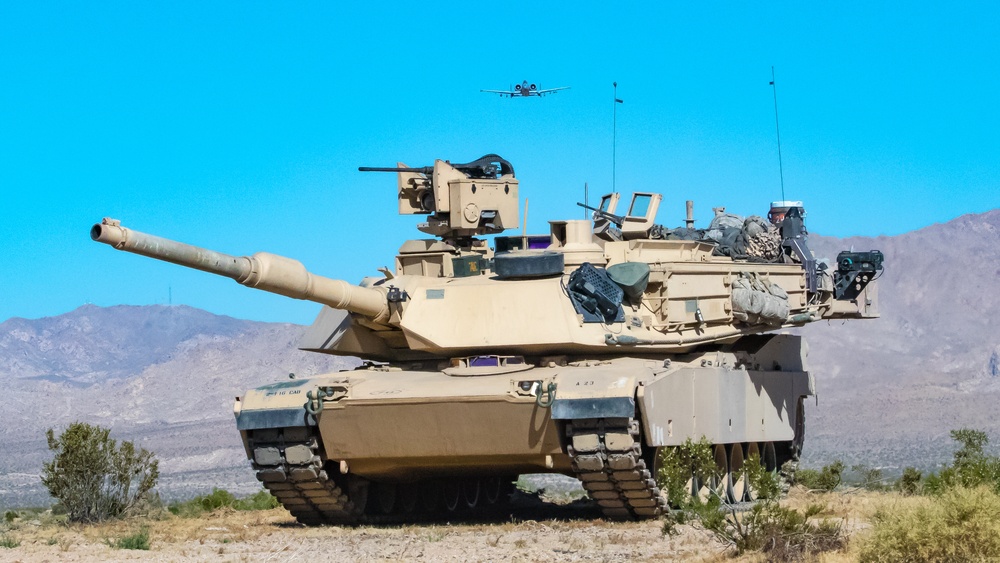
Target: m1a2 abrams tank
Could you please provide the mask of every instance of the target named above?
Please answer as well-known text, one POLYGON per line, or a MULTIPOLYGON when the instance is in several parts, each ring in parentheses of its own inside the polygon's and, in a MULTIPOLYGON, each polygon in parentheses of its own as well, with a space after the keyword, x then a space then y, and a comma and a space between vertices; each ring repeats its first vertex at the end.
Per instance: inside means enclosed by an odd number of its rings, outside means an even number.
POLYGON ((140 233, 108 218, 93 227, 91 238, 123 250, 230 277, 247 286, 325 305, 300 345, 305 351, 365 358, 365 364, 356 370, 281 381, 248 391, 235 405, 236 422, 256 476, 301 523, 351 523, 383 519, 417 519, 421 514, 484 510, 502 504, 518 474, 548 472, 576 476, 610 519, 640 519, 658 516, 670 502, 654 481, 660 451, 704 437, 712 442, 719 475, 706 484, 692 477, 692 495, 708 487, 730 503, 752 498, 742 466, 751 455, 772 470, 797 457, 803 442, 803 399, 815 393, 802 338, 774 332, 823 319, 876 317, 873 277, 882 269, 880 252, 841 253, 834 270, 816 262, 806 246, 801 204, 785 205, 772 217, 777 225, 748 220, 700 232, 691 227, 669 230, 654 224, 661 195, 636 192, 625 215, 615 215, 619 194, 606 195, 591 220, 552 221, 547 236, 496 236, 493 249, 480 237, 519 227, 518 181, 509 162, 493 154, 465 165, 440 160, 425 168, 360 169, 397 172, 399 213, 427 216, 417 229, 434 237, 403 242, 392 270, 354 285, 313 274, 295 260, 265 253, 235 257, 140 233))

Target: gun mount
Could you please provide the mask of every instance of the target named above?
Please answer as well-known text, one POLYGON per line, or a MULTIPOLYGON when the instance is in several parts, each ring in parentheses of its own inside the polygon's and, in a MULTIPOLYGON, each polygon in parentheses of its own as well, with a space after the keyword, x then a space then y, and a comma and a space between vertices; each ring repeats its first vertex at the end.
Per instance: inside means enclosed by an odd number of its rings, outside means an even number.
POLYGON ((397 167, 359 167, 359 171, 398 172, 399 214, 429 214, 428 221, 417 225, 418 230, 449 241, 456 241, 458 246, 468 246, 467 239, 477 235, 496 234, 519 226, 518 186, 513 167, 508 161, 492 153, 465 164, 455 164, 442 160, 436 160, 433 166, 411 168, 400 162, 397 167))

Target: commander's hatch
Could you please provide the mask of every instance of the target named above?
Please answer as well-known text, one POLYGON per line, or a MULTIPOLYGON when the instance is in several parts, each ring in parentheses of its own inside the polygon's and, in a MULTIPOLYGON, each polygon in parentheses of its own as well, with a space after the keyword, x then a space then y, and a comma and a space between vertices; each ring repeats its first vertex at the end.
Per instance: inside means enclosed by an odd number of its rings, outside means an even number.
POLYGON ((633 194, 627 214, 622 216, 616 214, 617 207, 621 193, 614 192, 603 196, 598 211, 594 213, 594 235, 604 240, 628 240, 648 237, 650 230, 654 225, 662 195, 649 192, 637 192, 633 194))

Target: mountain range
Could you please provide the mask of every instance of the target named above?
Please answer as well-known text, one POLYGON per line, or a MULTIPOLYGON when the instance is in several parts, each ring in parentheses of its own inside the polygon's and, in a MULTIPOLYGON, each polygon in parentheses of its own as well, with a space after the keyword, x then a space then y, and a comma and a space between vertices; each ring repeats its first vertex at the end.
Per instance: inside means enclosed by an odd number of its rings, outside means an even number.
MULTIPOLYGON (((234 396, 250 388, 287 378, 289 373, 307 375, 352 368, 361 361, 302 352, 295 348, 305 326, 239 320, 184 306, 118 306, 105 308, 87 305, 63 315, 33 320, 12 318, 0 324, 0 385, 6 391, 0 409, 4 422, 0 431, 0 506, 24 506, 50 503, 39 481, 40 465, 50 457, 43 432, 80 420, 112 428, 112 436, 133 441, 156 453, 161 462, 160 493, 166 498, 190 497, 219 486, 241 494, 257 488, 231 417, 234 396)), ((890 237, 836 239, 812 234, 808 242, 818 258, 835 259, 840 249, 882 250, 886 267, 879 281, 880 319, 815 323, 798 330, 810 343, 810 369, 817 379, 818 396, 807 404, 805 465, 817 466, 835 460, 880 467, 890 474, 908 465, 930 470, 948 460, 953 449, 948 432, 963 426, 985 430, 994 442, 989 448, 995 452, 1000 431, 1000 295, 1000 209, 890 237)))

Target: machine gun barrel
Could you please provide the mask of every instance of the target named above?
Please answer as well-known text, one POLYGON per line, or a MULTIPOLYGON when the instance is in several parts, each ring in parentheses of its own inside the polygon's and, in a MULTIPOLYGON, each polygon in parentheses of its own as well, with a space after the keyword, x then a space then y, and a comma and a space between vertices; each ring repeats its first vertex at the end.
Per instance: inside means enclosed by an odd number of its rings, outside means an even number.
POLYGON ((120 226, 118 221, 106 218, 103 222, 94 225, 90 232, 92 240, 108 244, 114 248, 230 278, 245 286, 298 299, 311 301, 359 314, 379 323, 385 322, 389 318, 387 290, 362 287, 310 273, 299 261, 260 251, 252 256, 233 256, 140 232, 120 226))
POLYGON ((617 227, 621 228, 624 222, 624 217, 606 212, 598 208, 587 205, 583 203, 577 202, 577 205, 584 208, 592 211, 615 224, 617 227))
POLYGON ((433 173, 433 167, 401 168, 403 167, 359 167, 358 170, 362 172, 413 172, 427 175, 433 173))

